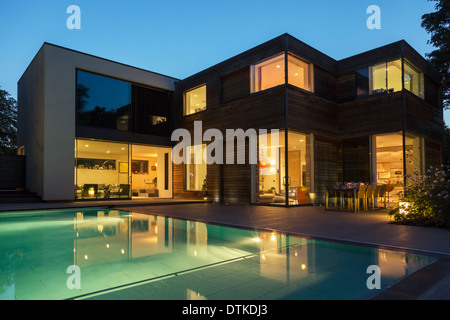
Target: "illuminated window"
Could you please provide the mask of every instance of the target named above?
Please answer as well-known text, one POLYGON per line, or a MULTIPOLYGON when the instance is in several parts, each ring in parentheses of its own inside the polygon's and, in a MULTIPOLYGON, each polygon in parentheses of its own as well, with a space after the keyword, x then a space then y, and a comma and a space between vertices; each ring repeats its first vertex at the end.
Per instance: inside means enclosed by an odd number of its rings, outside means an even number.
POLYGON ((290 84, 309 91, 313 91, 312 89, 311 73, 312 68, 310 64, 300 59, 290 55, 288 55, 288 83, 290 84))
POLYGON ((202 85, 202 86, 196 88, 185 92, 184 103, 184 115, 188 115, 196 113, 202 111, 206 110, 206 85, 202 85))
POLYGON ((185 172, 185 189, 188 191, 206 191, 206 183, 207 165, 202 156, 206 148, 206 144, 202 144, 191 147, 187 147, 186 150, 187 155, 186 159, 185 172))
MULTIPOLYGON (((285 84, 285 53, 270 58, 259 63, 251 66, 251 91, 252 93, 264 90, 281 85, 285 84)), ((312 87, 311 74, 312 68, 311 64, 291 55, 288 55, 288 83, 297 87, 307 90, 312 91, 312 87)))
POLYGON ((396 60, 387 62, 383 62, 369 67, 361 69, 356 72, 357 94, 358 96, 397 92, 402 90, 402 67, 401 58, 396 60))
POLYGON ((422 72, 421 72, 415 67, 406 60, 405 59, 404 68, 405 68, 404 73, 404 83, 405 89, 406 89, 416 95, 424 99, 424 77, 422 72))
POLYGON ((360 96, 384 93, 391 93, 401 91, 403 85, 409 91, 423 99, 424 97, 424 77, 422 72, 420 71, 405 59, 403 77, 403 84, 402 81, 402 59, 396 59, 398 60, 380 63, 367 68, 360 69, 356 73, 357 95, 360 96))

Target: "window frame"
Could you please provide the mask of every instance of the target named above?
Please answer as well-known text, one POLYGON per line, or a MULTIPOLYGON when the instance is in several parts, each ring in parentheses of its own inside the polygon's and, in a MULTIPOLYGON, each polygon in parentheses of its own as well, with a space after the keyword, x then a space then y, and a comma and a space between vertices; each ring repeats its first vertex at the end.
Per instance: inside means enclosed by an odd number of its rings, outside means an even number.
POLYGON ((205 83, 201 83, 203 84, 198 85, 183 92, 183 117, 186 117, 191 115, 196 114, 203 112, 207 110, 207 104, 208 106, 207 99, 207 84, 205 83), (188 114, 186 113, 187 109, 187 101, 186 97, 187 93, 200 88, 204 86, 205 88, 205 101, 206 99, 205 109, 200 111, 194 112, 188 114))
POLYGON ((275 88, 284 85, 290 85, 298 89, 306 91, 314 94, 314 64, 288 51, 285 51, 278 54, 273 55, 250 65, 250 94, 254 94, 275 88), (280 56, 282 57, 283 62, 284 66, 283 75, 284 80, 283 83, 264 89, 259 89, 255 87, 259 84, 260 88, 261 79, 257 79, 257 74, 258 66, 280 56), (289 68, 290 58, 296 59, 308 65, 307 72, 308 85, 304 88, 294 85, 296 84, 289 83, 289 68))

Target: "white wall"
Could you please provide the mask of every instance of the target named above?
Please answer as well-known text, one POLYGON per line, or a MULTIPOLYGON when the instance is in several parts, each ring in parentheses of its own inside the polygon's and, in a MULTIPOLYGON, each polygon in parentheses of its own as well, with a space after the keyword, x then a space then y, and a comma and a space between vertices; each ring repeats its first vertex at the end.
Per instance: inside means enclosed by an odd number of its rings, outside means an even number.
POLYGON ((44 156, 44 108, 45 104, 44 87, 44 71, 45 47, 41 48, 18 82, 18 147, 24 146, 26 158, 26 187, 40 196, 43 196, 44 192, 43 176, 44 156))
POLYGON ((19 83, 19 106, 20 110, 19 125, 19 146, 24 144, 27 157, 27 187, 42 196, 43 200, 51 201, 56 200, 74 200, 74 172, 75 111, 76 73, 77 68, 115 77, 168 90, 174 90, 174 83, 175 79, 107 60, 45 43, 19 83))

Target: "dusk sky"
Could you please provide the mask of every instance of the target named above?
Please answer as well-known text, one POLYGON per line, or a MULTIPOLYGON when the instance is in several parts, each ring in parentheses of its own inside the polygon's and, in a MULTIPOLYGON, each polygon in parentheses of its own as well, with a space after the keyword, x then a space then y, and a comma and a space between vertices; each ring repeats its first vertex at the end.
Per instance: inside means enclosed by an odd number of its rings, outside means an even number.
MULTIPOLYGON (((207 0, 159 1, 45 0, 0 1, 0 25, 2 32, 0 56, 0 86, 17 98, 17 82, 43 43, 47 42, 181 79, 204 69, 284 33, 288 33, 335 59, 342 59, 393 42, 404 39, 423 56, 434 48, 426 43, 430 36, 421 26, 421 15, 434 11, 434 1, 420 0, 321 0, 309 1, 299 0, 257 1, 251 0, 229 1, 207 0), (370 15, 366 11, 371 4, 381 8, 381 29, 368 30, 366 22, 370 15), (70 15, 66 11, 70 5, 78 5, 81 10, 81 29, 67 29, 66 22, 70 15)), ((446 124, 450 124, 450 110, 445 113, 446 124)))

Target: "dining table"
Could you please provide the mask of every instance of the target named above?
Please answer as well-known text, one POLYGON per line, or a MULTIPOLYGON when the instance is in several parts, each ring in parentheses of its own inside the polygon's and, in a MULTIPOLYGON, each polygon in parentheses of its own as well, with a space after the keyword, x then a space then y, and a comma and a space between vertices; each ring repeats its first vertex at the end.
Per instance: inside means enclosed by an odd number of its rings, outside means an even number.
POLYGON ((357 186, 336 185, 334 186, 326 187, 326 210, 338 210, 342 211, 347 210, 357 212, 359 207, 356 204, 358 200, 357 196, 358 196, 359 187, 357 186), (332 209, 329 204, 329 200, 330 196, 333 197, 334 195, 334 205, 332 209), (347 206, 345 206, 345 198, 348 198, 347 206), (337 203, 339 199, 339 207, 337 203))

